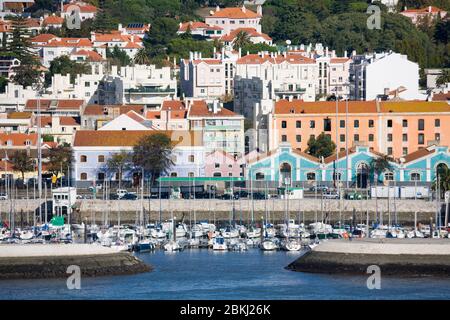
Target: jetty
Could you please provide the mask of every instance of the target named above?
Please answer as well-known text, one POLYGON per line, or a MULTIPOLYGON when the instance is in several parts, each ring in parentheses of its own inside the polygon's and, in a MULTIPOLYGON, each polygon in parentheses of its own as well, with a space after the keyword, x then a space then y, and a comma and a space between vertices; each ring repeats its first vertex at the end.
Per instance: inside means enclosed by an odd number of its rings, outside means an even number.
POLYGON ((0 279, 26 279, 49 278, 68 278, 67 268, 72 265, 80 266, 81 277, 90 277, 112 275, 133 274, 151 271, 152 268, 128 252, 117 252, 116 250, 98 245, 86 244, 20 244, 15 245, 0 245, 0 279))
POLYGON ((450 272, 450 241, 443 239, 355 239, 351 241, 342 239, 324 241, 312 248, 286 267, 289 270, 304 272, 336 274, 340 273, 357 274, 367 274, 367 268, 372 265, 377 265, 380 269, 382 275, 410 276, 448 276, 450 272))

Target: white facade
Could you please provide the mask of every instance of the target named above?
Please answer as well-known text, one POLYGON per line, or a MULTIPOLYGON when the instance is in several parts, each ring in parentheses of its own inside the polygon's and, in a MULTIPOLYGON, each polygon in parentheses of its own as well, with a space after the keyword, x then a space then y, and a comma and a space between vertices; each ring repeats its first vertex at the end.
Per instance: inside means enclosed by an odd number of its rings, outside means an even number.
POLYGON ((129 111, 133 113, 133 117, 140 117, 136 119, 141 119, 141 121, 138 121, 132 118, 127 114, 123 114, 107 123, 97 130, 99 131, 110 130, 118 131, 137 130, 151 130, 151 128, 145 125, 145 120, 143 117, 132 111, 129 111))
POLYGON ((256 13, 246 8, 245 6, 233 8, 221 8, 217 6, 215 11, 211 12, 210 16, 205 17, 205 23, 212 26, 217 26, 223 28, 223 34, 228 34, 232 31, 239 28, 254 28, 257 32, 261 33, 261 27, 262 9, 259 5, 256 13))
POLYGON ((406 100, 425 100, 427 97, 419 92, 419 68, 418 64, 408 60, 406 55, 402 55, 397 53, 382 53, 370 55, 352 57, 353 63, 351 72, 352 76, 351 83, 351 100, 375 100, 378 96, 388 94, 393 91, 400 89, 399 98, 406 100))

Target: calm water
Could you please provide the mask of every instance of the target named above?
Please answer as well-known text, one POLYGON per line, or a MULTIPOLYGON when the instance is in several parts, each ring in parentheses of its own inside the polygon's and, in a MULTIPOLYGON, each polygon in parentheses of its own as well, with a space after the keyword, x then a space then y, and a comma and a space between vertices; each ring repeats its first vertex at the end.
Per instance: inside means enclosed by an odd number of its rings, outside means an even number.
POLYGON ((167 253, 160 251, 138 255, 142 260, 154 266, 155 270, 149 273, 136 275, 93 278, 82 278, 81 290, 67 290, 65 280, 28 280, 0 281, 0 299, 450 299, 450 278, 442 279, 424 278, 408 279, 382 278, 381 290, 369 290, 366 286, 367 277, 357 276, 343 276, 300 273, 286 270, 283 268, 298 257, 298 253, 281 252, 263 252, 255 249, 248 252, 215 252, 208 250, 193 250, 176 253, 167 253))

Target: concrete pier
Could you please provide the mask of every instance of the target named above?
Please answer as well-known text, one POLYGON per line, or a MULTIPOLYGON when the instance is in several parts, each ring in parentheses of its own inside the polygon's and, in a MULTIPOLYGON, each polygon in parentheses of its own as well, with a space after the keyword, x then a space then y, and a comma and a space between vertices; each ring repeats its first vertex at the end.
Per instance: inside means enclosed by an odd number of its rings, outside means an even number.
POLYGON ((318 273, 327 273, 331 274, 340 273, 362 274, 367 275, 367 268, 371 265, 376 265, 380 267, 381 275, 410 276, 425 276, 429 275, 446 276, 450 275, 450 240, 446 239, 353 239, 352 241, 339 239, 324 241, 289 265, 287 269, 295 271, 318 273))
POLYGON ((70 274, 66 274, 68 266, 73 265, 80 266, 81 277, 89 277, 111 275, 131 274, 151 271, 151 267, 127 252, 118 252, 113 249, 103 247, 99 245, 79 244, 45 244, 47 245, 36 244, 24 245, 14 244, 12 245, 0 245, 0 279, 21 279, 44 278, 67 278, 70 274))

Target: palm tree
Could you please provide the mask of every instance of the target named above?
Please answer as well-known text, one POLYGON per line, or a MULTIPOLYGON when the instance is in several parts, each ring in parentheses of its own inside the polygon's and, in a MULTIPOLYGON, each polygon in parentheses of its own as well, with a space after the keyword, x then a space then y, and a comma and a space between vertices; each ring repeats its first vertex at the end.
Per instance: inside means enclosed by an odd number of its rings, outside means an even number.
POLYGON ((124 172, 130 168, 131 162, 131 155, 130 153, 123 150, 122 151, 112 154, 110 158, 107 160, 106 167, 107 171, 115 173, 118 173, 118 181, 119 183, 118 188, 121 189, 121 185, 123 174, 124 172))
POLYGON ((439 165, 437 168, 436 177, 432 185, 432 190, 435 190, 440 189, 440 192, 441 191, 439 196, 442 198, 445 193, 445 192, 450 190, 450 169, 445 165, 439 165))
POLYGON ((21 150, 19 151, 15 151, 10 160, 11 161, 13 170, 18 171, 20 172, 22 177, 22 181, 24 181, 24 178, 25 172, 29 172, 34 170, 35 168, 35 163, 31 157, 28 154, 26 150, 21 150))
POLYGON ((382 155, 384 156, 377 157, 372 159, 370 164, 371 170, 373 173, 377 175, 377 182, 382 182, 380 178, 382 173, 387 170, 391 170, 392 169, 392 165, 391 164, 392 159, 391 157, 387 155, 382 155))
POLYGON ((235 50, 239 50, 237 49, 242 48, 247 45, 251 44, 250 37, 248 33, 244 31, 240 31, 236 36, 233 43, 233 49, 235 50))
POLYGON ((144 48, 142 48, 138 50, 134 58, 134 63, 136 64, 143 65, 148 64, 150 63, 150 59, 146 49, 144 48))

